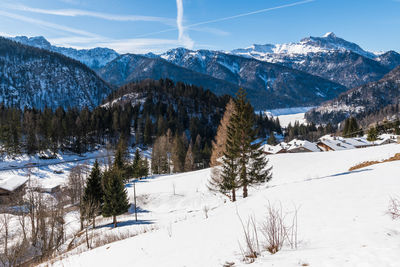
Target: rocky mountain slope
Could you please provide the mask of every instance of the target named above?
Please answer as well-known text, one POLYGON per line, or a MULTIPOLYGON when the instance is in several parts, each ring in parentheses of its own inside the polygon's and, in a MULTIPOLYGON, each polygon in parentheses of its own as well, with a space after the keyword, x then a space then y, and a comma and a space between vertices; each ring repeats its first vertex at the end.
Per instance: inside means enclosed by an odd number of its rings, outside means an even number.
POLYGON ((353 89, 347 92, 342 94, 337 98, 325 103, 319 107, 306 113, 306 120, 318 123, 339 122, 351 115, 360 117, 379 110, 387 106, 400 103, 400 66, 395 69, 386 75, 380 80, 376 82, 372 82, 362 86, 353 89))
POLYGON ((254 45, 248 48, 234 50, 230 52, 222 52, 207 50, 194 51, 181 48, 172 49, 160 55, 151 54, 137 55, 132 54, 120 55, 113 50, 105 48, 97 48, 86 50, 79 50, 53 46, 43 37, 34 37, 30 38, 22 36, 12 38, 18 42, 56 52, 78 60, 93 69, 104 79, 114 85, 118 86, 131 82, 149 78, 153 79, 168 78, 174 81, 180 81, 204 87, 218 94, 234 94, 240 86, 248 90, 250 100, 257 109, 278 108, 317 105, 323 102, 334 98, 348 89, 357 87, 380 79, 391 70, 400 64, 400 54, 394 51, 378 54, 364 50, 358 45, 338 37, 331 32, 321 37, 307 37, 296 43, 280 44, 254 45))
POLYGON ((53 108, 60 106, 65 108, 86 106, 90 107, 94 107, 100 104, 103 98, 104 98, 113 91, 109 85, 96 75, 96 73, 81 63, 62 55, 45 50, 23 45, 5 38, 0 38, 0 102, 8 106, 44 108, 45 106, 53 108))
POLYGON ((257 59, 268 62, 281 64, 289 67, 307 72, 330 80, 341 84, 349 88, 353 88, 372 81, 376 81, 380 79, 392 69, 400 64, 400 54, 393 51, 388 52, 379 56, 371 52, 366 51, 356 44, 338 37, 332 33, 328 33, 322 37, 310 37, 302 39, 299 43, 280 44, 274 45, 270 44, 262 45, 254 45, 248 48, 234 50, 230 53, 257 59))
POLYGON ((107 48, 101 48, 85 49, 77 50, 79 49, 60 47, 51 45, 43 36, 34 37, 18 36, 10 39, 20 43, 31 46, 44 49, 62 54, 66 56, 74 59, 81 62, 86 65, 92 69, 96 70, 104 66, 109 62, 119 56, 117 52, 111 49, 107 48))
POLYGON ((109 63, 98 72, 101 77, 110 83, 120 85, 133 81, 149 78, 154 79, 167 78, 176 81, 199 85, 210 90, 219 95, 226 94, 234 95, 239 87, 246 88, 250 100, 256 109, 260 109, 309 105, 315 105, 332 98, 347 89, 343 86, 315 76, 279 65, 213 51, 204 50, 194 51, 181 48, 171 50, 157 58, 149 58, 142 56, 129 54, 121 56, 109 63))

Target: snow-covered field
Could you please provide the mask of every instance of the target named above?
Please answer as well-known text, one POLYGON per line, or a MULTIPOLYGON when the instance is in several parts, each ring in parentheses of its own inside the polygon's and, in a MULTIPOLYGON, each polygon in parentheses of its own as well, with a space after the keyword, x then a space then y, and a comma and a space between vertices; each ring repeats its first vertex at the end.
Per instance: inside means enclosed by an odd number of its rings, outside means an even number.
POLYGON ((291 108, 277 109, 265 111, 266 114, 270 117, 279 118, 280 124, 283 127, 287 127, 291 122, 292 126, 297 120, 300 124, 306 123, 304 116, 307 111, 313 108, 314 107, 297 107, 295 108, 291 108))
MULTIPOLYGON (((392 220, 386 213, 390 197, 400 195, 400 161, 390 162, 371 166, 351 172, 347 170, 352 166, 365 160, 382 160, 400 152, 400 144, 389 145, 327 153, 323 152, 274 155, 269 157, 274 173, 273 180, 266 186, 251 188, 249 197, 245 199, 240 198, 234 203, 227 201, 226 197, 210 192, 206 185, 210 175, 209 169, 188 173, 174 175, 153 177, 136 184, 140 210, 138 216, 139 222, 135 223, 133 214, 123 216, 118 230, 105 227, 104 231, 134 231, 150 225, 154 226, 153 230, 128 239, 109 244, 78 255, 73 255, 53 264, 58 266, 221 266, 226 262, 234 262, 236 267, 244 265, 238 242, 243 242, 242 228, 238 215, 245 221, 251 216, 255 216, 257 222, 261 223, 265 217, 268 203, 281 206, 288 214, 298 207, 298 232, 299 246, 296 250, 285 246, 283 250, 274 255, 264 252, 251 266, 399 266, 400 253, 400 222, 392 220), (208 210, 207 217, 204 210, 208 210)), ((132 185, 128 184, 128 191, 131 197, 133 193, 132 185)), ((260 236, 261 244, 264 239, 260 236)))

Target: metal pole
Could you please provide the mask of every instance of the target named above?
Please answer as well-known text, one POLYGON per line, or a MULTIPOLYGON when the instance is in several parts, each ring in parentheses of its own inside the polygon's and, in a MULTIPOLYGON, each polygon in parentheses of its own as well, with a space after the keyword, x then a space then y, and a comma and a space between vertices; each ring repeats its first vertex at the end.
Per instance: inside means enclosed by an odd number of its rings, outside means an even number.
POLYGON ((135 213, 135 219, 137 222, 137 213, 136 198, 136 189, 135 185, 136 183, 136 179, 134 182, 134 199, 135 213))

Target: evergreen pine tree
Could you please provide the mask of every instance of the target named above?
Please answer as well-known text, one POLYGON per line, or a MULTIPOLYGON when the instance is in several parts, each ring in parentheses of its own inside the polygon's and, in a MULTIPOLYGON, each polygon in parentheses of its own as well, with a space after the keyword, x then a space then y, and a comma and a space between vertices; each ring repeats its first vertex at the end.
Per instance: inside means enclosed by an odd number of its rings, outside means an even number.
POLYGON ((227 138, 223 162, 222 170, 220 178, 216 177, 212 178, 211 184, 219 183, 219 187, 221 191, 232 190, 232 201, 236 200, 236 188, 243 187, 243 197, 248 197, 248 186, 252 184, 269 181, 271 178, 271 168, 267 168, 268 162, 261 150, 261 143, 256 141, 256 130, 254 127, 254 113, 252 107, 246 98, 246 92, 242 89, 240 89, 235 100, 235 110, 227 127, 227 138))
POLYGON ((119 172, 122 179, 124 180, 129 179, 129 174, 127 170, 127 164, 126 166, 127 156, 127 149, 126 145, 125 140, 121 138, 117 146, 117 148, 115 152, 115 156, 113 164, 113 168, 114 170, 119 172))
POLYGON ((104 217, 113 217, 113 223, 114 227, 117 227, 117 221, 116 217, 128 211, 129 207, 130 207, 127 192, 124 186, 120 172, 114 169, 110 169, 104 173, 104 192, 103 199, 104 203, 102 209, 102 213, 104 217))
POLYGON ((144 145, 150 145, 152 142, 152 122, 150 116, 147 116, 146 118, 144 132, 143 136, 144 140, 143 141, 144 145))
POLYGON ((180 136, 176 134, 174 139, 172 155, 173 168, 174 172, 180 172, 184 171, 184 164, 186 153, 185 140, 183 140, 184 136, 180 136))
POLYGON ((378 136, 378 132, 376 127, 371 127, 368 131, 367 140, 371 142, 373 142, 377 140, 378 136))
POLYGON ((149 175, 149 166, 147 158, 144 158, 140 160, 139 165, 139 178, 146 177, 149 175))
POLYGON ((236 141, 236 131, 229 122, 227 128, 227 132, 226 147, 222 159, 223 164, 222 165, 222 169, 220 177, 213 177, 212 184, 217 185, 222 193, 226 193, 231 192, 231 199, 233 202, 236 201, 236 190, 239 186, 238 176, 239 172, 238 159, 238 145, 236 141))
POLYGON ((86 185, 84 190, 83 201, 84 209, 85 213, 88 218, 92 219, 93 224, 93 228, 95 228, 95 219, 98 211, 100 211, 101 205, 103 202, 103 190, 101 182, 102 178, 100 168, 97 160, 96 160, 91 171, 90 175, 86 181, 86 185))
POLYGON ((269 137, 267 141, 268 144, 271 145, 276 145, 277 143, 277 142, 276 138, 273 132, 271 132, 269 137))
POLYGON ((140 169, 141 156, 139 150, 140 149, 136 149, 132 165, 132 173, 134 178, 138 178, 139 177, 140 169))

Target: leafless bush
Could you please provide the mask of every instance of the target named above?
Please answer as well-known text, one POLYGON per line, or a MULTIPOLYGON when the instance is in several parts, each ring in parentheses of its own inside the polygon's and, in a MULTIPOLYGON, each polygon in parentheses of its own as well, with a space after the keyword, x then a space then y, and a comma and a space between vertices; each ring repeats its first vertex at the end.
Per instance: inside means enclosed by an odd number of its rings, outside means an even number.
POLYGON ((118 241, 123 240, 128 238, 133 237, 137 235, 137 233, 135 232, 125 231, 127 232, 123 232, 115 233, 117 232, 107 233, 103 233, 96 236, 96 238, 94 238, 94 240, 92 248, 95 248, 108 244, 118 241))
POLYGON ((0 216, 0 230, 2 242, 2 247, 0 250, 0 264, 3 266, 17 266, 26 259, 27 254, 29 247, 28 240, 19 232, 13 234, 15 235, 10 234, 10 230, 16 230, 10 227, 11 215, 3 212, 0 216))
POLYGON ((209 207, 206 205, 204 207, 203 205, 203 210, 206 220, 208 217, 209 207))
POLYGON ((78 165, 74 167, 73 167, 68 177, 67 186, 67 192, 72 204, 79 204, 81 201, 85 184, 85 177, 86 169, 84 165, 78 165))
POLYGON ((171 238, 172 236, 172 224, 171 221, 167 227, 167 232, 169 237, 171 238))
POLYGON ((298 209, 296 206, 292 217, 283 214, 283 210, 281 206, 275 207, 268 204, 266 219, 258 227, 254 216, 250 216, 246 223, 244 223, 238 214, 239 219, 241 223, 244 236, 244 245, 239 244, 240 249, 243 256, 243 260, 247 263, 252 263, 261 254, 258 231, 260 230, 265 242, 265 249, 272 254, 277 253, 286 244, 290 246, 293 249, 297 248, 298 242, 298 226, 297 221, 298 209), (290 221, 290 225, 286 223, 290 221))
POLYGON ((256 257, 257 258, 259 254, 260 256, 260 250, 259 246, 258 233, 256 222, 254 216, 250 216, 246 224, 244 223, 238 214, 239 219, 241 223, 244 236, 244 248, 239 242, 239 245, 241 252, 243 256, 243 261, 250 263, 254 262, 256 257))
POLYGON ((261 231, 265 239, 266 243, 266 249, 272 254, 274 254, 281 250, 286 241, 292 248, 297 248, 298 239, 297 236, 297 216, 298 210, 296 207, 290 226, 285 222, 288 221, 287 216, 283 214, 283 210, 281 206, 277 207, 272 206, 268 203, 267 212, 267 217, 265 221, 261 224, 261 231))
POLYGON ((173 181, 172 186, 173 195, 176 195, 176 186, 174 182, 173 181))
POLYGON ((388 210, 389 215, 393 218, 391 219, 400 219, 400 199, 396 198, 391 198, 388 210))

